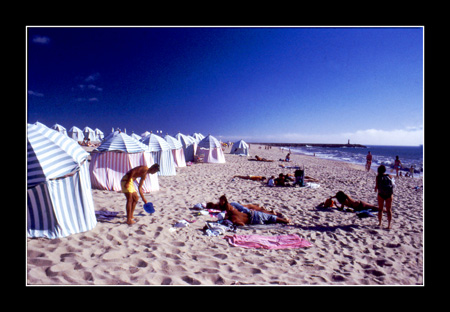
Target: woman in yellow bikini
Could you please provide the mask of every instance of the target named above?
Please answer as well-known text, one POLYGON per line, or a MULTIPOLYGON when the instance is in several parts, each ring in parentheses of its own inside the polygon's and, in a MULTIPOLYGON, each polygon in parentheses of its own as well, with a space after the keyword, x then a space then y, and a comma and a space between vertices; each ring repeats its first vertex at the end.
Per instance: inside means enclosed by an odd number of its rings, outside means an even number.
POLYGON ((134 168, 129 171, 123 176, 121 180, 121 184, 122 192, 124 193, 127 200, 126 206, 127 220, 127 224, 131 225, 135 223, 133 215, 135 208, 139 198, 135 189, 134 184, 134 180, 140 178, 139 186, 138 187, 139 193, 144 203, 148 203, 143 194, 142 186, 146 178, 147 174, 153 174, 159 171, 159 164, 154 164, 149 168, 146 166, 139 166, 134 168))

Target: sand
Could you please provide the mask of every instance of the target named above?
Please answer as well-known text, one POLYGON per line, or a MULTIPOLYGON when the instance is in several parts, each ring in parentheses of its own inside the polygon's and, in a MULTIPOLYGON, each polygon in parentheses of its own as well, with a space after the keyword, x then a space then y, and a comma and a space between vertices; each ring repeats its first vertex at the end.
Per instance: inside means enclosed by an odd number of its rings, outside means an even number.
POLYGON ((27 239, 27 285, 424 285, 423 248, 424 221, 423 216, 423 191, 413 188, 423 185, 423 178, 397 178, 393 204, 393 220, 391 229, 386 231, 387 222, 385 214, 382 229, 377 226, 377 218, 358 219, 355 214, 335 210, 323 211, 314 208, 328 197, 341 190, 353 197, 376 205, 375 173, 365 171, 362 166, 301 155, 291 155, 292 165, 305 166, 306 174, 319 180, 320 188, 269 188, 258 182, 239 179, 232 180, 233 175, 261 175, 268 176, 295 172, 291 169, 281 169, 279 160, 287 153, 275 147, 269 150, 257 145, 251 145, 251 154, 275 160, 267 163, 251 161, 246 157, 229 154, 229 149, 225 149, 226 164, 198 164, 178 169, 175 177, 159 177, 160 191, 145 196, 153 202, 156 212, 152 214, 145 213, 141 199, 135 211, 137 224, 130 226, 125 223, 125 196, 120 192, 92 190, 96 210, 117 211, 120 215, 110 221, 99 221, 93 230, 59 239, 27 239), (236 234, 258 234, 263 235, 296 234, 312 243, 313 247, 298 249, 269 250, 232 247, 222 236, 208 237, 202 230, 206 223, 217 219, 210 216, 197 216, 192 208, 195 204, 210 201, 216 202, 224 193, 230 201, 257 204, 277 210, 292 220, 293 226, 262 229, 238 229, 236 234), (197 220, 186 227, 176 229, 172 226, 182 219, 197 220))

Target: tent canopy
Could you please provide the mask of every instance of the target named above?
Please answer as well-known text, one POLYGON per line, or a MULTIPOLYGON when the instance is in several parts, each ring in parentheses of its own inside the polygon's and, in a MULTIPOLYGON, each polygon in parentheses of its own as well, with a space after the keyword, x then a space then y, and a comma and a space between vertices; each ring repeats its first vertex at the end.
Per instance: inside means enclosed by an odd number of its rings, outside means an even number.
POLYGON ((89 230, 96 226, 96 221, 87 161, 88 154, 76 142, 65 135, 44 126, 27 124, 27 237, 44 237, 54 239, 89 230))
POLYGON ((67 131, 66 128, 58 124, 56 124, 52 126, 52 130, 53 129, 63 134, 67 135, 67 131))
POLYGON ((28 124, 27 143, 27 183, 28 187, 44 182, 48 179, 53 179, 67 175, 77 170, 82 162, 86 160, 89 154, 82 149, 75 141, 60 133, 44 126, 28 124))
POLYGON ((82 130, 75 126, 74 126, 69 130, 68 135, 69 137, 77 141, 82 141, 84 139, 84 135, 82 130))
POLYGON ((221 144, 216 138, 211 135, 208 135, 208 136, 201 140, 198 145, 199 148, 203 148, 207 149, 214 148, 221 148, 221 144))
POLYGON ((183 147, 183 146, 180 141, 173 137, 169 135, 166 135, 164 138, 171 148, 172 149, 182 149, 183 147))
POLYGON ((143 152, 144 148, 134 139, 124 133, 119 131, 115 131, 107 136, 102 143, 96 150, 101 152, 108 151, 117 151, 129 153, 134 153, 143 152))
POLYGON ((249 156, 249 146, 244 140, 240 140, 234 143, 233 143, 230 154, 235 154, 249 156))
POLYGON ((141 138, 141 142, 149 146, 149 151, 151 152, 155 152, 171 150, 171 148, 167 141, 165 140, 161 137, 152 133, 151 134, 142 139, 141 138))

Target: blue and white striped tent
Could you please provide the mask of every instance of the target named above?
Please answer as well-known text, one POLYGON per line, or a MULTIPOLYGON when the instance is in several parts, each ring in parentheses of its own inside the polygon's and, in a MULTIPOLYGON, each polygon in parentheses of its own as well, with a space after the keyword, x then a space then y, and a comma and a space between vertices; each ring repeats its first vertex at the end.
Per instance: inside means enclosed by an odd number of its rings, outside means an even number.
POLYGON ((175 138, 179 140, 183 147, 185 157, 185 161, 189 162, 190 161, 194 161, 194 156, 196 152, 197 144, 195 140, 188 136, 179 133, 175 135, 175 138))
POLYGON ((245 156, 250 156, 249 150, 249 146, 245 141, 241 139, 233 144, 231 149, 230 154, 235 154, 245 156))
POLYGON ((151 134, 142 139, 141 138, 141 142, 149 146, 149 150, 154 160, 154 161, 160 165, 160 170, 157 175, 164 176, 171 176, 176 175, 176 167, 171 150, 172 150, 169 144, 161 137, 152 133, 151 134))
POLYGON ((213 148, 221 148, 221 144, 219 140, 218 140, 214 137, 212 135, 208 135, 208 136, 201 140, 198 144, 198 148, 204 148, 208 149, 213 148))
POLYGON ((83 131, 77 127, 75 126, 73 126, 73 127, 69 129, 68 136, 74 140, 77 141, 83 141, 84 137, 83 131))
POLYGON ((34 237, 59 238, 93 229, 97 222, 96 220, 87 160, 88 155, 75 141, 60 133, 43 126, 28 124, 27 132, 27 237, 34 237))
POLYGON ((62 126, 58 124, 56 124, 52 126, 52 130, 53 129, 65 135, 67 135, 67 131, 66 128, 65 128, 62 126))
POLYGON ((83 130, 84 138, 86 139, 90 139, 91 142, 96 141, 100 141, 97 138, 97 137, 94 130, 86 126, 83 130))
POLYGON ((192 136, 197 142, 198 144, 202 139, 206 138, 200 133, 196 133, 192 134, 192 136))
POLYGON ((102 141, 104 138, 104 134, 100 129, 96 128, 94 131, 96 136, 97 141, 102 141))
POLYGON ((102 143, 96 150, 101 152, 106 151, 117 151, 130 153, 134 153, 141 152, 145 151, 145 148, 141 145, 134 139, 123 132, 115 131, 104 138, 102 143))
POLYGON ((172 151, 173 159, 174 157, 175 165, 178 167, 186 167, 186 165, 184 153, 182 144, 175 138, 167 134, 164 138, 170 146, 172 151))

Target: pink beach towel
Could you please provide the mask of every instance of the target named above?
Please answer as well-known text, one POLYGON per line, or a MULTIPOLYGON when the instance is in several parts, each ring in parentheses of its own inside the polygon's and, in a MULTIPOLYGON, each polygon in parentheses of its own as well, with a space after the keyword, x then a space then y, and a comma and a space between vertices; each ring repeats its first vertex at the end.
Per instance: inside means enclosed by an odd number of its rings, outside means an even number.
POLYGON ((313 246, 310 242, 305 239, 301 238, 297 234, 281 235, 273 236, 251 235, 236 235, 236 234, 232 236, 226 236, 223 238, 227 239, 230 245, 238 247, 251 248, 276 249, 284 249, 301 248, 313 246))

